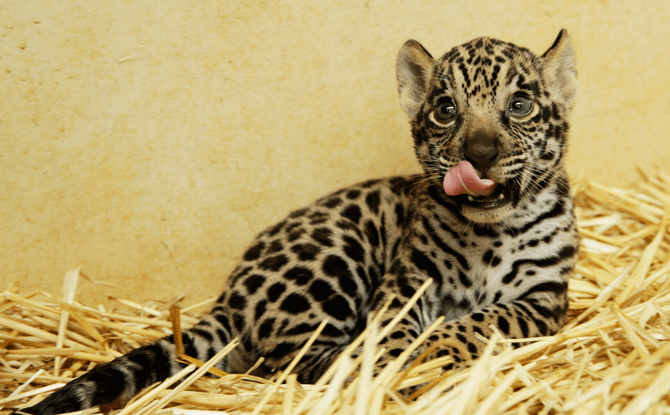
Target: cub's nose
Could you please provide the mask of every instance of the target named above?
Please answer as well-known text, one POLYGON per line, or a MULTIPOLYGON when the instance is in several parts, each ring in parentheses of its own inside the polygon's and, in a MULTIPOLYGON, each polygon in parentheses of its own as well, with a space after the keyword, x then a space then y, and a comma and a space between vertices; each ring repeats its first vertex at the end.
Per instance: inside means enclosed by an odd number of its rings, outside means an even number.
POLYGON ((500 152, 498 135, 495 133, 491 133, 484 130, 474 130, 471 134, 467 134, 462 150, 463 156, 465 160, 469 161, 480 174, 482 178, 485 178, 487 172, 496 161, 500 152))

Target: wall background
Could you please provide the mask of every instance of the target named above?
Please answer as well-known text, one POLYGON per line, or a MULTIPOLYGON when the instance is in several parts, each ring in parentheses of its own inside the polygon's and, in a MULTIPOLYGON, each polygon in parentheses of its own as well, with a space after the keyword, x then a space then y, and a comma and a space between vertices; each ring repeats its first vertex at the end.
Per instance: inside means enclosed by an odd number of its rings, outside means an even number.
POLYGON ((580 91, 574 116, 568 167, 573 176, 582 170, 596 181, 624 187, 635 181, 636 164, 667 166, 670 161, 670 70, 670 8, 665 0, 639 2, 634 0, 479 2, 465 0, 413 1, 239 1, 123 0, 114 2, 21 0, 2 0, 0 8, 0 290, 18 280, 24 293, 46 290, 59 295, 65 271, 80 265, 91 281, 80 281, 77 298, 91 305, 106 301, 108 294, 133 299, 167 299, 184 292, 189 303, 216 295, 254 234, 296 208, 331 190, 366 178, 416 172, 406 118, 397 101, 394 69, 396 53, 405 40, 415 37, 436 56, 473 37, 486 35, 514 42, 541 53, 551 45, 561 27, 568 28, 577 49, 580 91))

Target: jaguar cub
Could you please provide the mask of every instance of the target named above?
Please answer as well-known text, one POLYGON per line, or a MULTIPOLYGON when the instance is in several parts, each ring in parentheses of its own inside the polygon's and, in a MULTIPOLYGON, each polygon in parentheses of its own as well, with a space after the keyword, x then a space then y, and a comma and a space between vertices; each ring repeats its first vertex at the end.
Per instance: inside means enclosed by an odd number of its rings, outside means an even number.
MULTIPOLYGON (((400 103, 409 118, 416 154, 425 174, 367 181, 327 195, 260 233, 228 280, 227 287, 209 314, 183 335, 185 353, 205 361, 237 336, 241 344, 218 365, 226 372, 245 372, 261 357, 266 358, 255 373, 265 377, 287 366, 323 319, 330 321, 295 369, 301 382, 315 382, 347 345, 364 329, 368 315, 381 309, 391 296, 395 297, 382 319, 387 323, 429 277, 434 282, 382 343, 388 352, 378 363, 378 369, 394 358, 439 316, 447 319, 415 355, 440 342, 433 356, 451 355, 457 365, 479 357, 485 345, 476 335, 491 336, 491 324, 507 337, 520 339, 557 333, 566 315, 568 278, 576 264, 578 237, 563 159, 567 148, 568 121, 577 89, 574 52, 565 29, 542 57, 512 44, 485 37, 472 40, 435 59, 413 39, 404 44, 396 61, 400 103)), ((165 337, 88 372, 38 404, 14 413, 49 414, 78 410, 95 405, 126 401, 145 387, 174 374, 179 369, 172 337, 165 337)))

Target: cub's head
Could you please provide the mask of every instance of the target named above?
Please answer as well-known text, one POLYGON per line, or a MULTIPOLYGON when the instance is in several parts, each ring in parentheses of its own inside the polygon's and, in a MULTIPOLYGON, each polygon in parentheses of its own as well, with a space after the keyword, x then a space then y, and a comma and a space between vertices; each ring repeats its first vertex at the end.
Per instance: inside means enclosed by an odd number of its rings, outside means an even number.
POLYGON ((459 195, 452 198, 465 217, 477 223, 495 223, 503 221, 520 202, 541 192, 553 178, 564 178, 563 159, 567 146, 568 118, 574 103, 577 87, 574 51, 566 30, 561 30, 554 44, 540 57, 527 49, 490 38, 478 38, 455 48, 436 60, 415 40, 407 41, 400 51, 397 62, 397 78, 401 105, 409 117, 417 156, 430 182, 441 182, 448 171, 462 161, 468 161, 481 179, 487 178, 497 182, 493 193, 488 196, 459 195))

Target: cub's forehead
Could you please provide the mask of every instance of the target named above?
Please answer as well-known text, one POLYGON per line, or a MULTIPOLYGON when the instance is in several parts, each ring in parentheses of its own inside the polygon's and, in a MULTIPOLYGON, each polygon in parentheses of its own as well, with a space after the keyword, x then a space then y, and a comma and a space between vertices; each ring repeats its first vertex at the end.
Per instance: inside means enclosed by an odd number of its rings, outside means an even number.
POLYGON ((478 95, 485 89, 494 95, 500 86, 509 86, 516 83, 540 76, 540 58, 528 49, 507 42, 485 37, 481 37, 453 48, 435 62, 435 78, 438 88, 449 90, 460 89, 468 95, 478 95))
POLYGON ((496 64, 508 64, 516 62, 524 62, 530 64, 536 64, 539 59, 534 53, 526 48, 515 45, 510 43, 487 37, 480 37, 453 48, 447 52, 439 59, 439 63, 444 67, 461 64, 476 67, 484 67, 496 64))

